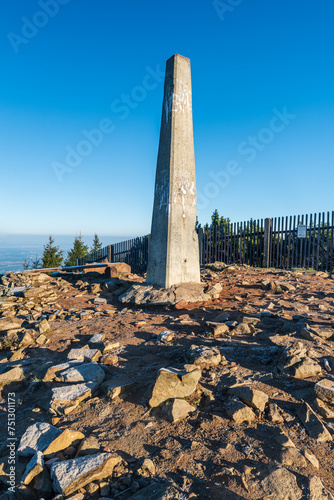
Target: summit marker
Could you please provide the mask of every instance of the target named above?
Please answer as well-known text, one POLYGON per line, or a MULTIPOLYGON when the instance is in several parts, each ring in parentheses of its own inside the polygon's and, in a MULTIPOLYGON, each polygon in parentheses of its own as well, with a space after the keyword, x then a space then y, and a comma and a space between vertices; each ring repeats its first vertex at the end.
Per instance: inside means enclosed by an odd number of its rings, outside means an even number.
POLYGON ((175 55, 167 61, 165 79, 159 147, 156 174, 154 202, 147 274, 147 283, 165 288, 182 283, 200 283, 200 275, 198 236, 195 230, 196 218, 196 185, 193 128, 191 75, 190 60, 180 55, 175 55))

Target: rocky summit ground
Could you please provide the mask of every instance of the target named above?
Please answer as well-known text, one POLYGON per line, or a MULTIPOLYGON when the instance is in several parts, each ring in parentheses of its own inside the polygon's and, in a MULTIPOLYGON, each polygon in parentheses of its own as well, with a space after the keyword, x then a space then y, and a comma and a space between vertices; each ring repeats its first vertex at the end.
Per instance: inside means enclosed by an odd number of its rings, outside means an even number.
POLYGON ((209 301, 189 304, 181 299, 176 305, 123 305, 119 299, 134 283, 143 282, 144 278, 132 275, 109 279, 98 273, 66 274, 54 277, 39 273, 8 274, 1 278, 0 291, 0 358, 1 418, 0 499, 117 499, 121 500, 196 499, 304 499, 321 500, 334 498, 334 360, 333 349, 334 281, 327 273, 267 270, 216 264, 201 270, 209 301))

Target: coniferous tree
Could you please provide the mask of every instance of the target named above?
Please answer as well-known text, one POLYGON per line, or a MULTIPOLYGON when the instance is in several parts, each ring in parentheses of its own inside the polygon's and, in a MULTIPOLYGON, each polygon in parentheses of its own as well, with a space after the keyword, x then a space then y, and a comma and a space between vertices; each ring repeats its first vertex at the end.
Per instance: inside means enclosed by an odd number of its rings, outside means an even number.
POLYGON ((102 243, 99 238, 97 234, 95 234, 94 237, 92 244, 91 250, 89 251, 94 252, 95 252, 101 249, 102 247, 102 243))
POLYGON ((32 269, 36 269, 40 268, 41 264, 41 260, 36 253, 36 256, 34 260, 32 260, 31 267, 32 269))
POLYGON ((211 217, 212 222, 212 226, 218 226, 220 223, 220 217, 217 209, 215 209, 211 217))
POLYGON ((62 265, 63 259, 63 251, 61 251, 59 247, 54 245, 54 240, 50 234, 49 238, 49 242, 45 245, 44 244, 44 249, 43 254, 41 258, 42 263, 42 267, 45 268, 59 267, 62 265))
POLYGON ((22 262, 21 263, 23 267, 24 272, 25 271, 29 269, 30 263, 30 258, 27 258, 27 255, 25 251, 25 256, 22 262))
POLYGON ((82 240, 81 233, 80 235, 75 237, 73 245, 73 247, 67 254, 67 258, 65 262, 66 267, 67 266, 75 266, 76 264, 77 259, 83 257, 88 254, 89 250, 88 246, 84 244, 82 240))
POLYGON ((230 219, 228 218, 223 217, 225 216, 221 216, 220 219, 220 224, 226 224, 230 223, 230 219))
POLYGON ((215 209, 211 217, 211 225, 213 226, 217 226, 226 224, 230 222, 230 219, 223 216, 220 216, 218 211, 219 210, 215 209))

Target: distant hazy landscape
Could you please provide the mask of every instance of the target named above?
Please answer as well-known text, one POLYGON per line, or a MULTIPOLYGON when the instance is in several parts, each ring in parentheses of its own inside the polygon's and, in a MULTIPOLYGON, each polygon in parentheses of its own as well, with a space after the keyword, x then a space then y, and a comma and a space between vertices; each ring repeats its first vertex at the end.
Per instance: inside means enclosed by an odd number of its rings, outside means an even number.
MULTIPOLYGON (((27 259, 35 260, 37 254, 37 257, 41 257, 44 245, 48 242, 48 235, 0 235, 0 275, 10 271, 23 271, 23 263, 26 254, 27 259)), ((71 249, 74 241, 74 236, 60 235, 53 236, 56 244, 63 251, 66 258, 67 251, 71 249)), ((104 246, 120 241, 123 241, 131 237, 102 236, 100 239, 104 246)), ((83 236, 82 239, 90 248, 94 236, 83 236)))

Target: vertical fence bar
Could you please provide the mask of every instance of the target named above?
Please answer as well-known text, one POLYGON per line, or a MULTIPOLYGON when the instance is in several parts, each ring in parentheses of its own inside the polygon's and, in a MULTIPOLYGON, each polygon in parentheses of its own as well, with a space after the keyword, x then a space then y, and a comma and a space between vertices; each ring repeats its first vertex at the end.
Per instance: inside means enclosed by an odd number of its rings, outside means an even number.
POLYGON ((272 229, 273 223, 272 219, 268 218, 265 219, 264 233, 264 237, 263 268, 267 268, 271 267, 271 261, 272 239, 272 229))
POLYGON ((325 214, 323 211, 322 216, 322 233, 321 258, 321 271, 325 270, 324 269, 324 260, 325 242, 325 214))
POLYGON ((312 267, 311 264, 310 260, 311 254, 312 234, 312 227, 313 223, 312 214, 310 214, 309 226, 308 241, 307 261, 307 269, 311 267, 312 267))
POLYGON ((276 265, 275 267, 279 268, 280 266, 279 257, 280 239, 280 223, 281 219, 279 216, 277 219, 277 237, 276 254, 276 265))
POLYGON ((292 267, 296 267, 296 230, 297 232, 296 225, 296 216, 293 216, 293 222, 292 241, 292 250, 291 248, 292 256, 292 267))
POLYGON ((320 229, 321 217, 321 213, 319 213, 318 215, 318 219, 317 236, 316 241, 317 245, 316 256, 316 264, 315 269, 318 270, 319 268, 319 260, 320 242, 320 229))
POLYGON ((257 220, 255 230, 255 246, 256 250, 255 263, 256 267, 258 267, 258 263, 259 249, 259 220, 257 220))
POLYGON ((317 219, 317 215, 315 212, 314 217, 313 235, 312 250, 311 254, 312 256, 312 268, 315 269, 316 255, 316 231, 317 219))
POLYGON ((308 234, 308 214, 306 214, 305 217, 306 235, 305 241, 304 244, 303 261, 302 267, 305 268, 306 268, 306 258, 307 252, 308 234))
POLYGON ((333 269, 333 255, 334 237, 334 211, 332 211, 331 229, 331 249, 330 266, 330 272, 332 275, 333 269))
POLYGON ((263 224, 263 219, 261 219, 260 225, 261 223, 259 235, 260 239, 260 244, 259 261, 259 267, 262 267, 263 265, 263 250, 264 252, 263 243, 263 233, 264 229, 263 224))
POLYGON ((327 216, 326 233, 326 263, 325 270, 327 271, 329 270, 328 266, 329 260, 329 212, 327 212, 327 216))

